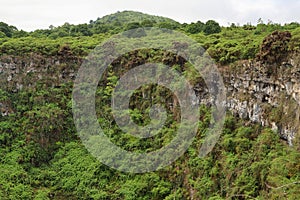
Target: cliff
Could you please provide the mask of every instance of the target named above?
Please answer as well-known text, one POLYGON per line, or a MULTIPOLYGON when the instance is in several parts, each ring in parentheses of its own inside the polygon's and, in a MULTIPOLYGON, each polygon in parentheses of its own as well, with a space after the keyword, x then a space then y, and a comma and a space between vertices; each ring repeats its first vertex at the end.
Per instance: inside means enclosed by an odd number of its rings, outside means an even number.
POLYGON ((227 108, 239 117, 262 125, 270 127, 291 145, 293 140, 299 132, 300 126, 299 120, 300 87, 300 79, 299 56, 293 55, 289 61, 279 66, 262 64, 254 61, 241 63, 228 70, 223 71, 224 84, 226 84, 227 92, 227 108))
MULTIPOLYGON (((270 127, 291 145, 296 137, 300 129, 300 105, 300 57, 295 54, 290 57, 288 61, 279 66, 264 64, 253 61, 246 61, 240 62, 229 67, 219 67, 222 74, 227 91, 227 100, 226 105, 228 110, 248 122, 258 123, 264 126, 270 127)), ((14 93, 22 90, 28 87, 33 87, 37 84, 44 84, 50 87, 59 87, 59 85, 74 80, 78 69, 82 62, 82 59, 72 55, 66 51, 56 56, 43 56, 36 54, 31 54, 24 56, 0 56, 0 63, 1 89, 14 93)), ((0 98, 0 109, 3 117, 4 116, 14 112, 11 100, 0 98)), ((199 98, 205 96, 203 93, 205 91, 195 87, 195 90, 202 92, 198 93, 199 98)))

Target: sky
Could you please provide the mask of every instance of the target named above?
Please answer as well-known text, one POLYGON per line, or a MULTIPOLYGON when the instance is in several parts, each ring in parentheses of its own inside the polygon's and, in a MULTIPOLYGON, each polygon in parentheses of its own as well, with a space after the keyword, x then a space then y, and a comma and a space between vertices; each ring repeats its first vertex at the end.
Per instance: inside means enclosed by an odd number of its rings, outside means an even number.
POLYGON ((31 0, 0 0, 0 21, 16 26, 19 30, 32 31, 38 29, 43 29, 47 28, 51 25, 58 26, 63 25, 66 21, 72 24, 87 23, 91 20, 95 20, 100 17, 120 11, 129 10, 137 11, 160 16, 168 17, 182 23, 187 23, 199 21, 205 22, 210 19, 215 20, 224 26, 234 23, 245 24, 250 23, 255 25, 260 17, 266 23, 270 20, 276 23, 281 23, 300 22, 300 0, 109 0, 31 0))

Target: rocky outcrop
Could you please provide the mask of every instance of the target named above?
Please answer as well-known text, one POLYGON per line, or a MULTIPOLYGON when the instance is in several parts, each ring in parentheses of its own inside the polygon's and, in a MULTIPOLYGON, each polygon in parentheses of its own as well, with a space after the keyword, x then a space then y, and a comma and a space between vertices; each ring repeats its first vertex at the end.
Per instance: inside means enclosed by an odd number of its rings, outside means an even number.
POLYGON ((24 56, 0 56, 0 80, 1 88, 12 92, 16 92, 20 90, 24 87, 29 87, 33 86, 38 82, 46 81, 53 86, 58 85, 63 82, 68 81, 75 78, 76 72, 82 61, 83 60, 74 56, 65 56, 59 55, 55 57, 49 57, 36 54, 31 54, 24 56))
MULTIPOLYGON (((220 70, 222 74, 227 91, 227 100, 226 105, 228 109, 237 116, 247 121, 261 124, 261 125, 270 127, 276 132, 291 145, 295 136, 300 129, 300 105, 300 59, 295 54, 292 59, 280 66, 273 66, 252 61, 247 61, 241 62, 233 67, 221 67, 220 70)), ((55 57, 47 57, 34 54, 23 57, 1 56, 0 61, 1 88, 10 92, 17 92, 21 90, 25 87, 32 87, 36 84, 46 84, 50 87, 55 87, 62 83, 74 80, 77 71, 83 60, 68 54, 62 54, 55 57)), ((7 115, 13 111, 7 102, 0 102, 0 109, 3 116, 7 115)), ((195 100, 195 102, 201 102, 206 96, 207 90, 195 87, 200 101, 195 100)))
MULTIPOLYGON (((0 57, 0 89, 8 92, 13 93, 18 92, 25 88, 32 88, 36 86, 36 84, 44 84, 50 87, 55 87, 61 84, 75 79, 76 73, 79 66, 81 65, 82 59, 72 55, 64 53, 58 55, 54 57, 50 56, 49 57, 36 54, 32 53, 27 55, 21 56, 4 56, 6 55, 0 57)), ((6 116, 14 112, 12 108, 12 102, 8 99, 0 100, 0 115, 6 116)))
POLYGON ((223 71, 224 84, 226 84, 227 92, 227 108, 232 112, 239 117, 271 128, 280 134, 281 138, 286 139, 291 146, 293 140, 300 129, 300 73, 299 58, 295 57, 288 62, 290 63, 283 63, 282 65, 278 66, 265 65, 258 62, 245 62, 233 68, 223 71))

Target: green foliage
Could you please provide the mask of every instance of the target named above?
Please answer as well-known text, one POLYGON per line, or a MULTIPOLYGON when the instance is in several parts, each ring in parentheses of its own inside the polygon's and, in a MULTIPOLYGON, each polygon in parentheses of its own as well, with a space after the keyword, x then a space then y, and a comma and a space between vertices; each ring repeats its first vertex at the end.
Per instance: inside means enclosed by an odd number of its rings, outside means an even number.
MULTIPOLYGON (((267 29, 258 33, 257 34, 256 29, 252 28, 248 28, 236 26, 226 27, 228 28, 222 28, 222 31, 219 33, 206 36, 201 33, 191 35, 191 37, 195 38, 209 53, 212 58, 217 62, 223 65, 227 65, 234 62, 239 60, 243 60, 254 59, 259 52, 260 47, 264 39, 267 35, 272 33, 273 27, 269 28, 270 25, 265 25, 267 29)), ((296 50, 298 45, 296 39, 298 34, 297 33, 291 38, 295 38, 293 45, 290 45, 290 50, 296 50)), ((283 29, 283 27, 280 27, 279 30, 283 29)))
POLYGON ((5 33, 1 31, 0 32, 0 38, 4 38, 7 37, 5 33))
POLYGON ((208 20, 205 25, 204 30, 203 30, 206 35, 212 34, 219 33, 221 32, 221 28, 219 24, 216 21, 212 20, 208 20))
POLYGON ((163 22, 162 22, 158 24, 159 29, 160 28, 174 30, 178 28, 179 28, 179 24, 177 23, 163 22))
MULTIPOLYGON (((0 87, 0 102, 10 103, 14 113, 8 116, 0 116, 0 199, 158 199, 297 199, 300 191, 300 154, 298 150, 283 143, 275 133, 268 129, 255 125, 245 126, 244 122, 230 115, 226 119, 221 138, 211 153, 203 158, 198 157, 198 151, 209 126, 211 115, 210 109, 202 106, 199 111, 201 116, 196 137, 192 145, 184 155, 169 166, 156 172, 141 174, 121 173, 102 164, 89 154, 79 139, 74 126, 71 105, 72 82, 58 83, 47 77, 37 81, 32 87, 25 87, 17 92, 12 92, 10 87, 0 87)), ((86 24, 74 25, 66 23, 59 27, 50 27, 46 30, 39 30, 29 33, 21 31, 4 23, 0 23, 0 54, 5 57, 15 55, 14 59, 23 59, 29 55, 40 55, 47 58, 62 59, 73 57, 80 59, 87 54, 101 42, 113 34, 126 30, 151 26, 180 30, 186 32, 206 48, 210 54, 218 63, 226 65, 241 59, 254 59, 264 38, 275 30, 289 30, 292 34, 288 50, 299 50, 300 38, 299 24, 292 23, 282 26, 271 23, 265 24, 261 22, 258 26, 246 25, 241 27, 236 25, 221 28, 217 23, 211 20, 206 23, 199 22, 188 24, 181 24, 169 19, 132 12, 120 12, 86 24)), ((157 103, 166 107, 168 120, 156 136, 145 139, 139 139, 121 131, 113 120, 110 102, 111 95, 120 75, 135 66, 148 62, 162 62, 188 77, 193 85, 202 81, 193 68, 172 54, 156 50, 129 52, 120 58, 107 70, 96 91, 96 110, 99 123, 112 142, 128 151, 145 152, 154 151, 169 143, 176 132, 180 115, 178 107, 171 91, 163 87, 152 84, 138 88, 130 100, 130 117, 141 126, 149 123, 149 108, 157 103)), ((143 33, 133 32, 132 39, 143 33)))
POLYGON ((4 27, 0 31, 0 54, 21 55, 25 53, 37 52, 46 55, 56 55, 62 45, 68 44, 75 55, 84 56, 88 54, 93 48, 106 38, 110 37, 112 34, 116 34, 127 30, 136 29, 136 31, 128 32, 128 36, 133 38, 138 37, 145 36, 145 33, 141 27, 156 27, 182 31, 188 33, 191 37, 195 39, 209 52, 211 57, 217 62, 223 65, 232 63, 238 60, 249 59, 254 59, 259 52, 260 45, 265 37, 275 31, 282 31, 289 30, 292 34, 292 38, 288 46, 290 51, 299 49, 299 24, 295 22, 283 25, 277 24, 270 21, 266 24, 261 19, 256 27, 250 24, 240 26, 233 24, 229 27, 221 27, 215 20, 208 20, 205 24, 199 21, 188 24, 181 24, 170 19, 162 17, 153 16, 137 12, 127 11, 123 11, 94 20, 96 21, 91 20, 89 23, 76 25, 66 23, 59 27, 50 26, 49 29, 39 30, 29 33, 23 31, 19 31, 15 28, 4 23, 0 27, 4 27), (7 33, 11 38, 7 37, 7 33))
POLYGON ((144 200, 151 199, 164 199, 170 192, 172 187, 171 183, 163 181, 159 175, 152 173, 147 173, 149 174, 141 175, 137 175, 132 179, 127 180, 121 187, 117 192, 122 198, 123 199, 141 199, 139 200, 146 199, 144 200))
POLYGON ((195 23, 192 23, 188 25, 185 27, 187 32, 193 34, 199 33, 204 31, 205 27, 205 24, 199 21, 195 23))
POLYGON ((125 30, 127 30, 136 29, 141 27, 141 24, 137 22, 130 22, 132 23, 128 23, 125 28, 125 30))
POLYGON ((94 35, 90 37, 85 36, 75 37, 64 37, 55 39, 51 39, 50 37, 41 36, 37 38, 38 37, 27 36, 29 37, 14 38, 7 40, 0 40, 0 54, 17 55, 21 56, 25 54, 36 53, 49 56, 56 56, 64 45, 68 44, 72 53, 78 56, 84 56, 89 53, 91 49, 93 49, 107 37, 106 35, 100 34, 98 35, 94 35))
POLYGON ((0 22, 0 32, 5 33, 3 34, 7 37, 12 37, 13 33, 16 32, 17 32, 17 28, 13 26, 9 26, 9 25, 3 22, 0 22))
MULTIPOLYGON (((299 191, 300 164, 299 166, 300 152, 282 143, 277 135, 268 129, 263 129, 258 126, 244 126, 242 122, 231 116, 227 116, 222 135, 214 150, 204 158, 198 157, 198 150, 210 121, 210 110, 203 106, 200 111, 201 119, 197 136, 192 145, 182 157, 170 166, 156 172, 141 174, 129 174, 116 171, 102 164, 93 157, 89 153, 76 137, 69 105, 71 85, 66 84, 56 88, 46 88, 40 84, 35 93, 27 89, 20 94, 9 94, 2 90, 2 99, 16 99, 16 114, 1 119, 0 124, 1 135, 0 162, 0 199, 7 199, 158 199, 249 199, 253 198, 262 199, 273 199, 279 198, 296 199, 299 191), (26 138, 26 133, 31 133, 31 138, 36 134, 37 139, 26 138), (28 93, 31 98, 24 101, 24 93, 28 93), (43 136, 44 140, 40 141, 39 134, 52 134, 43 136)), ((175 130, 172 123, 172 116, 167 120, 170 125, 163 128, 162 134, 149 140, 134 140, 124 133, 123 136, 113 122, 101 115, 99 121, 107 120, 103 128, 112 141, 126 150, 137 151, 151 151, 167 143, 171 140, 175 130)), ((132 113, 132 117, 143 120, 145 116, 142 110, 150 105, 147 101, 138 100, 140 95, 167 94, 169 92, 153 86, 148 86, 137 91, 134 98, 140 103, 132 113)), ((99 88, 97 93, 109 96, 118 79, 114 71, 108 71, 108 82, 103 89, 99 88)), ((102 112, 109 111, 107 105, 109 98, 104 98, 100 108, 102 112)), ((157 95, 153 101, 161 101, 157 95)))
POLYGON ((112 24, 117 22, 122 25, 127 24, 128 22, 132 23, 133 22, 137 22, 150 21, 158 23, 163 22, 173 23, 177 23, 177 22, 171 19, 164 17, 155 16, 146 14, 140 12, 128 11, 121 11, 123 12, 118 12, 114 14, 108 15, 101 18, 99 18, 94 22, 99 22, 107 24, 112 24))
POLYGON ((153 27, 155 25, 156 21, 148 19, 145 19, 147 20, 143 20, 141 23, 141 26, 144 27, 153 27))

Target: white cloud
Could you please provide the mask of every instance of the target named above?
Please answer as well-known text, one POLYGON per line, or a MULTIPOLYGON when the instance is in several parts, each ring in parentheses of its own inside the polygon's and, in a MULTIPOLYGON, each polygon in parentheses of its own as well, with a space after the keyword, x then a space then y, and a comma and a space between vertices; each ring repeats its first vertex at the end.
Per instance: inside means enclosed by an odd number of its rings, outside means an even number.
POLYGON ((169 17, 180 22, 203 21, 210 19, 216 20, 223 25, 227 25, 228 23, 235 22, 243 24, 248 22, 255 23, 261 17, 265 22, 269 19, 275 22, 288 22, 300 20, 300 3, 296 0, 230 0, 225 1, 217 0, 174 0, 170 1, 162 0, 115 0, 111 1, 97 0, 91 0, 87 1, 81 0, 53 0, 49 1, 35 0, 0 0, 1 5, 0 10, 0 20, 16 26, 21 29, 30 30, 41 28, 48 28, 51 24, 56 26, 61 25, 65 22, 69 22, 75 24, 82 23, 86 23, 99 17, 119 11, 126 10, 132 10, 139 11, 151 14, 169 17))
POLYGON ((242 23, 253 22, 251 23, 256 23, 259 18, 262 18, 266 22, 270 20, 277 23, 285 23, 293 21, 299 21, 300 17, 300 11, 299 13, 300 6, 299 2, 295 0, 285 0, 287 1, 281 0, 245 0, 241 1, 237 0, 230 0, 230 2, 233 6, 235 10, 238 14, 236 18, 238 22, 238 19, 242 23))

